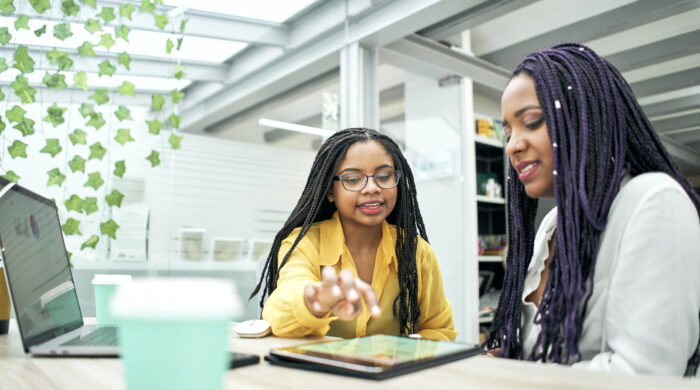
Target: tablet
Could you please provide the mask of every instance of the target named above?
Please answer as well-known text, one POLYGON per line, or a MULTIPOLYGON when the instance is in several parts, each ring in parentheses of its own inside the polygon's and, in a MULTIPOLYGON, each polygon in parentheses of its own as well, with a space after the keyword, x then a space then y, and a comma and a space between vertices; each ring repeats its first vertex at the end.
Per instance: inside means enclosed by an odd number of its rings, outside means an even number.
POLYGON ((384 335, 375 335, 357 338, 320 342, 290 347, 272 349, 266 359, 272 364, 296 368, 333 373, 377 380, 384 379, 480 354, 483 350, 479 345, 384 335))

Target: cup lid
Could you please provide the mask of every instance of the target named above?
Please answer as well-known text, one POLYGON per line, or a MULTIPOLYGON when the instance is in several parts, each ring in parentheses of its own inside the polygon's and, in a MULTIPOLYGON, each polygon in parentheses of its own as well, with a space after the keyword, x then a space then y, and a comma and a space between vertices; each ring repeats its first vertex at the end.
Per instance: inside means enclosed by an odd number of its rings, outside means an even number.
POLYGON ((233 281, 209 278, 164 278, 137 278, 131 283, 119 285, 111 304, 112 315, 119 318, 162 319, 192 320, 211 319, 232 319, 240 314, 242 310, 240 300, 234 288, 233 281))
POLYGON ((102 274, 95 274, 92 280, 92 284, 118 284, 127 283, 132 281, 131 275, 102 274))

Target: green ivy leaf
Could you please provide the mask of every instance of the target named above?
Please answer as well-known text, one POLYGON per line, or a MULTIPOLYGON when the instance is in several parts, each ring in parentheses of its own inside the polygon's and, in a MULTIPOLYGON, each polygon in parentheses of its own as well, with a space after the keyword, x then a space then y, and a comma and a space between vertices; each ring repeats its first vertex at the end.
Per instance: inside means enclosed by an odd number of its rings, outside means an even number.
POLYGON ((82 212, 82 206, 83 200, 78 196, 74 194, 70 196, 70 198, 64 201, 64 205, 65 205, 67 210, 70 211, 82 212))
POLYGON ((149 133, 157 135, 160 134, 160 130, 162 129, 162 123, 156 118, 151 121, 147 120, 146 121, 147 124, 149 128, 149 133))
POLYGON ((179 103, 181 99, 185 96, 185 93, 183 92, 178 91, 177 89, 174 89, 170 91, 170 94, 172 98, 173 103, 175 103, 175 104, 179 103))
POLYGON ((83 118, 85 118, 90 115, 94 112, 94 105, 88 103, 82 102, 79 111, 83 118))
POLYGON ((87 19, 84 26, 85 30, 86 30, 92 34, 93 34, 98 31, 103 31, 102 27, 98 19, 87 19))
POLYGON ((185 31, 186 25, 189 20, 190 19, 183 19, 180 24, 179 31, 182 35, 185 31))
POLYGON ((104 180, 101 177, 101 176, 100 172, 95 172, 88 174, 88 179, 84 185, 84 187, 91 187, 95 189, 93 190, 97 190, 104 184, 104 180))
POLYGON ((112 239, 116 239, 116 232, 119 228, 120 227, 113 219, 109 219, 108 221, 100 224, 100 230, 103 235, 106 235, 112 238, 112 239))
POLYGON ((89 215, 94 212, 98 211, 97 201, 97 197, 86 197, 81 203, 81 209, 88 215, 89 215))
POLYGON ((130 20, 132 20, 132 13, 134 12, 135 8, 132 4, 128 3, 124 5, 121 5, 119 8, 120 17, 125 17, 129 19, 130 20))
POLYGON ((127 142, 131 142, 135 140, 130 136, 130 130, 128 129, 122 128, 117 130, 117 134, 114 139, 119 143, 124 146, 127 142))
POLYGON ((67 108, 58 107, 56 103, 53 103, 52 106, 48 107, 47 110, 48 115, 42 119, 45 122, 47 122, 52 124, 54 128, 63 123, 64 121, 63 115, 67 108))
POLYGON ((85 172, 85 166, 86 160, 80 156, 79 155, 75 155, 68 163, 68 165, 73 173, 80 171, 85 172))
POLYGON ((88 91, 87 79, 88 80, 86 73, 83 71, 79 71, 73 75, 73 85, 81 87, 84 91, 88 91))
POLYGON ((15 140, 12 144, 12 145, 8 147, 8 151, 13 159, 19 157, 26 158, 27 156, 26 152, 27 144, 19 140, 15 140))
POLYGON ((147 157, 146 158, 152 165, 152 167, 154 167, 160 164, 161 162, 159 158, 159 152, 152 150, 151 154, 147 157))
POLYGON ((159 94, 154 94, 156 95, 152 95, 152 100, 151 109, 157 111, 161 111, 165 103, 165 100, 163 96, 159 94))
POLYGON ((91 126, 98 130, 103 126, 104 126, 106 122, 103 118, 103 116, 101 112, 93 112, 90 116, 90 120, 84 125, 89 126, 91 126))
POLYGON ((89 247, 90 248, 95 249, 97 244, 99 241, 99 237, 96 235, 92 235, 92 236, 82 243, 81 247, 79 248, 82 250, 89 247))
POLYGON ((102 159, 106 153, 107 150, 103 147, 99 141, 94 143, 94 144, 90 146, 90 153, 88 159, 88 160, 95 159, 102 160, 102 159))
POLYGON ((130 55, 126 52, 124 52, 118 55, 118 64, 122 65, 128 70, 130 70, 130 63, 131 59, 130 55))
POLYGON ((42 27, 36 30, 34 30, 34 33, 36 37, 40 37, 42 35, 46 32, 47 27, 48 26, 44 25, 42 27))
POLYGON ((109 100, 108 92, 106 88, 97 88, 94 94, 88 97, 91 99, 95 101, 98 105, 106 104, 109 100))
POLYGON ((169 142, 172 148, 172 149, 176 150, 181 148, 181 142, 183 138, 183 136, 177 136, 174 132, 170 135, 169 140, 169 142))
MULTIPOLYGON (((166 44, 166 53, 169 54, 170 54, 174 46, 175 46, 171 39, 167 39, 166 44)), ((9 42, 9 39, 8 40, 9 42)))
POLYGON ((62 151, 62 147, 61 147, 58 139, 48 139, 46 140, 46 144, 40 151, 40 153, 45 153, 49 154, 53 157, 54 157, 62 151))
POLYGON ((115 168, 113 172, 115 176, 122 178, 125 173, 126 169, 125 163, 124 159, 119 161, 115 162, 115 168))
POLYGON ((96 9, 96 0, 81 0, 82 3, 86 5, 88 5, 94 9, 96 9))
POLYGON ((176 50, 179 51, 180 51, 182 44, 184 38, 182 37, 177 39, 177 43, 176 50))
POLYGON ((150 2, 152 1, 146 0, 141 0, 140 13, 152 13, 155 11, 155 7, 153 3, 150 2))
POLYGON ((13 3, 13 0, 0 0, 0 11, 3 15, 8 16, 17 10, 13 3))
POLYGON ((2 119, 2 117, 0 117, 0 133, 1 133, 5 130, 6 126, 5 122, 2 119))
POLYGON ((29 118, 22 118, 22 120, 14 126, 14 128, 21 132, 23 136, 27 136, 32 134, 35 132, 34 127, 35 121, 29 118))
POLYGON ((54 168, 48 171, 47 172, 49 178, 46 185, 48 187, 55 185, 60 187, 66 178, 66 177, 63 173, 62 174, 58 168, 54 168))
POLYGON ((69 133, 69 138, 73 145, 81 144, 83 145, 87 145, 87 138, 86 140, 87 133, 84 131, 80 129, 75 129, 70 135, 69 133))
POLYGON ((112 35, 108 33, 104 34, 102 34, 101 37, 100 41, 97 46, 102 46, 109 50, 116 42, 112 39, 112 35))
POLYGON ((105 200, 108 205, 110 206, 114 206, 121 207, 122 201, 124 197, 124 196, 120 191, 113 189, 109 195, 105 196, 105 200))
POLYGON ((176 129, 179 128, 180 124, 180 122, 182 118, 174 113, 170 113, 172 114, 168 117, 168 121, 172 127, 176 129))
MULTIPOLYGON (((2 91, 0 87, 0 101, 4 100, 5 96, 5 95, 2 91)), ((3 129, 0 129, 0 133, 2 130, 3 129)), ((3 128, 4 130, 4 125, 3 128)))
POLYGON ((179 80, 180 79, 182 79, 186 74, 184 71, 184 66, 180 64, 178 64, 175 66, 174 73, 174 77, 179 80))
POLYGON ((166 25, 168 24, 168 19, 167 15, 163 14, 159 14, 153 13, 155 24, 159 29, 164 30, 166 25))
POLYGON ((103 60, 99 65, 99 76, 103 76, 104 75, 108 76, 112 76, 116 70, 116 67, 112 65, 111 64, 109 60, 103 60))
POLYGON ((6 27, 0 27, 0 44, 4 45, 8 43, 11 40, 12 36, 9 32, 9 29, 6 27))
POLYGON ((28 54, 28 50, 26 46, 18 46, 14 52, 13 57, 15 62, 14 67, 24 74, 27 73, 32 73, 34 70, 34 61, 28 54))
POLYGON ((77 220, 71 217, 70 216, 62 226, 62 230, 65 235, 81 235, 81 233, 79 229, 79 224, 81 223, 77 220))
POLYGON ((129 120, 133 120, 133 119, 130 115, 130 111, 127 107, 123 106, 119 106, 117 110, 114 113, 117 118, 121 122, 128 119, 129 120))
POLYGON ((61 9, 64 17, 73 16, 77 16, 78 13, 80 9, 80 6, 76 4, 73 0, 62 0, 61 5, 61 9))
POLYGON ((65 82, 65 75, 59 73, 51 74, 47 72, 43 78, 42 83, 48 87, 57 90, 61 90, 67 88, 67 84, 65 82))
POLYGON ((7 66, 6 59, 4 58, 0 58, 0 73, 4 72, 5 70, 9 69, 8 64, 7 66))
POLYGON ((23 29, 30 30, 28 23, 30 19, 27 15, 24 15, 20 14, 15 21, 14 24, 15 29, 18 30, 23 29))
POLYGON ((96 14, 96 16, 101 18, 104 20, 104 24, 108 24, 111 21, 115 19, 115 16, 114 9, 110 7, 103 7, 100 13, 96 14))
POLYGON ((131 30, 128 26, 124 25, 121 25, 117 28, 115 28, 115 37, 119 39, 120 38, 127 42, 129 42, 128 37, 128 35, 131 30))
POLYGON ((36 12, 40 14, 51 8, 51 5, 49 0, 29 0, 29 2, 36 12))
POLYGON ((12 109, 6 111, 6 115, 9 121, 14 122, 19 122, 24 118, 27 111, 26 111, 16 104, 12 109))
POLYGON ((17 175, 14 171, 10 170, 5 173, 5 174, 1 176, 10 181, 17 183, 21 177, 17 175))
POLYGON ((96 55, 94 51, 94 46, 91 42, 85 41, 82 45, 78 47, 78 52, 81 57, 96 57, 96 55))
POLYGON ((29 86, 27 78, 21 75, 17 75, 15 81, 10 84, 16 96, 20 98, 21 102, 25 104, 30 103, 34 103, 35 99, 36 90, 29 86))
POLYGON ((67 52, 60 51, 54 48, 46 54, 47 59, 48 58, 50 63, 58 66, 58 71, 69 70, 73 65, 73 60, 69 57, 67 52))
POLYGON ((71 30, 70 24, 66 23, 61 23, 56 25, 55 25, 53 29, 53 35, 57 38, 63 41, 64 40, 72 36, 73 36, 73 34, 71 30))
POLYGON ((135 86, 134 84, 130 82, 125 80, 117 89, 120 95, 126 95, 135 96, 134 90, 135 86))

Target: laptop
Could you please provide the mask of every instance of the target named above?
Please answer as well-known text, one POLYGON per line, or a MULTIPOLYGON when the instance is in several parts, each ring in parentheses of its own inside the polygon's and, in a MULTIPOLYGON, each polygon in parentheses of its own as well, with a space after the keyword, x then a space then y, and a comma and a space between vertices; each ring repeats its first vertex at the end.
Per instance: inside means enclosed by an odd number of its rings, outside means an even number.
POLYGON ((301 369, 325 372, 368 379, 381 380, 480 354, 484 350, 479 345, 384 335, 373 335, 357 338, 319 342, 295 346, 273 349, 266 358, 271 364, 301 369))
POLYGON ((116 327, 108 325, 84 325, 55 203, 8 180, 0 178, 0 244, 5 272, 25 353, 40 356, 115 356, 119 355, 116 327))

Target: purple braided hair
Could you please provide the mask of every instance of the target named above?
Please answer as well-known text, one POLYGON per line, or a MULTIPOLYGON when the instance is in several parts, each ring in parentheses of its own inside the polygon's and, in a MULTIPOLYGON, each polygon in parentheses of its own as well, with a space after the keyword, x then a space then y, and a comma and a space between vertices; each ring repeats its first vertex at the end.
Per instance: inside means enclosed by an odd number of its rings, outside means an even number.
MULTIPOLYGON (((694 203, 700 217, 700 198, 673 162, 642 110, 627 83, 616 68, 588 47, 574 43, 564 43, 530 54, 514 69, 513 76, 525 72, 533 78, 553 146, 555 197, 558 208, 554 260, 550 263, 549 278, 534 321, 542 326, 531 359, 568 364, 582 358, 578 347, 588 300, 593 289, 593 276, 600 235, 606 226, 608 212, 626 173, 635 176, 647 172, 664 172, 679 182, 694 203)), ((504 357, 523 359, 521 331, 521 301, 527 269, 533 254, 537 200, 529 199, 511 164, 508 171, 509 248, 504 286, 490 335, 486 343, 488 348, 500 347, 504 357)), ((700 361, 700 334, 695 352, 688 361, 685 376, 694 375, 700 361)))

